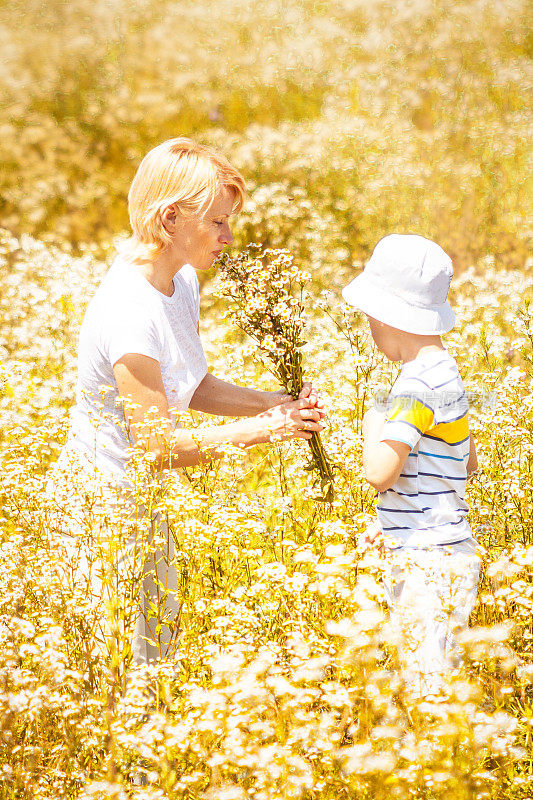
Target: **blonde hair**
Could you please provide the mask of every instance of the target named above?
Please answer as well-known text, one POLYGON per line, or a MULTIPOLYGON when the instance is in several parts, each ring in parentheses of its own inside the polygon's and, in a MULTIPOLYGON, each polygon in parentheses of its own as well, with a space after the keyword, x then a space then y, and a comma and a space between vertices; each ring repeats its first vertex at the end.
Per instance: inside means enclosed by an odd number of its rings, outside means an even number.
POLYGON ((121 251, 130 258, 152 261, 170 244, 171 238, 162 223, 162 212, 172 204, 181 215, 189 217, 207 211, 219 191, 223 188, 234 189, 233 213, 240 211, 247 193, 243 177, 226 159, 209 148, 184 137, 178 137, 166 141, 149 151, 139 166, 128 193, 128 211, 133 234, 121 247, 121 251))

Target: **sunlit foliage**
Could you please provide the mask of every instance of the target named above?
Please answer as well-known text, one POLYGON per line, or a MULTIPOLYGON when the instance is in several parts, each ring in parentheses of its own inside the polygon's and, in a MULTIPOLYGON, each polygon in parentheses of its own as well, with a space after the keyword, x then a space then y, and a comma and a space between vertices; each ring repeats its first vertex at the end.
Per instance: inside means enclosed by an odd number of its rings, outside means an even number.
MULTIPOLYGON (((291 800, 528 800, 533 778, 533 271, 526 257, 528 213, 528 84, 532 44, 527 0, 323 0, 138 0, 13 0, 0 4, 0 159, 0 469, 0 800, 291 800), (81 588, 70 592, 62 568, 57 523, 77 526, 84 547, 104 524, 119 542, 130 524, 115 511, 104 517, 96 503, 99 485, 71 472, 54 497, 44 491, 48 471, 66 437, 75 384, 77 336, 83 312, 127 227, 126 192, 140 159, 150 147, 171 136, 186 134, 221 150, 247 177, 251 199, 233 225, 237 248, 254 241, 290 251, 297 268, 310 274, 302 296, 307 342, 302 351, 305 370, 325 398, 329 415, 323 441, 334 467, 335 501, 319 502, 305 442, 231 451, 225 459, 174 477, 157 497, 139 480, 136 501, 153 504, 173 531, 180 578, 175 660, 142 669, 129 667, 131 620, 119 603, 92 604, 81 588), (453 255, 456 272, 451 295, 459 324, 446 338, 471 396, 471 421, 481 468, 468 487, 470 522, 486 554, 470 631, 462 640, 464 666, 451 680, 446 701, 414 703, 405 698, 381 583, 382 558, 364 542, 375 500, 361 473, 361 419, 375 392, 389 386, 397 371, 372 349, 364 325, 340 302, 340 289, 383 234, 395 231, 430 235, 453 255), (95 649, 95 628, 103 617, 116 638, 108 653, 95 649)), ((247 385, 278 388, 256 359, 254 346, 228 318, 212 273, 203 286, 201 333, 210 367, 216 375, 247 385)), ((216 422, 190 412, 181 421, 192 428, 216 422)))
POLYGON ((78 246, 89 241, 103 243, 127 226, 126 194, 138 162, 148 149, 168 137, 185 134, 218 146, 249 180, 253 201, 239 223, 241 241, 262 241, 273 248, 286 246, 320 272, 368 254, 377 239, 392 229, 433 236, 461 266, 488 252, 513 265, 524 263, 524 223, 531 211, 528 189, 529 71, 532 45, 527 0, 414 0, 341 0, 334 2, 311 0, 143 0, 133 3, 105 0, 11 0, 0 5, 0 41, 2 46, 0 132, 0 211, 4 224, 15 233, 26 231, 78 246))
MULTIPOLYGON (((481 470, 468 486, 472 525, 485 549, 483 576, 471 630, 463 642, 465 667, 452 681, 447 703, 405 703, 381 589, 379 556, 365 546, 363 532, 372 514, 373 497, 361 479, 360 426, 364 403, 394 376, 369 345, 365 332, 332 292, 304 295, 309 342, 303 349, 310 374, 326 398, 330 415, 325 441, 335 467, 336 501, 330 506, 316 500, 305 443, 268 446, 190 471, 188 483, 176 480, 156 502, 174 532, 180 576, 177 662, 124 672, 129 650, 115 648, 107 660, 92 647, 97 614, 108 614, 125 642, 129 627, 108 604, 94 610, 82 592, 69 594, 59 569, 54 513, 73 519, 74 507, 44 493, 45 472, 65 437, 73 389, 77 329, 87 299, 105 268, 90 256, 74 259, 31 240, 2 236, 3 392, 1 403, 3 512, 0 568, 1 794, 5 798, 310 798, 525 798, 529 796, 533 683, 533 547, 531 521, 533 510, 533 375, 526 303, 533 289, 532 271, 502 271, 486 261, 483 272, 468 270, 456 281, 453 299, 460 323, 446 341, 457 357, 472 399, 472 425, 479 447, 481 470)), ((204 292, 203 340, 214 373, 245 383, 272 387, 272 381, 253 357, 253 346, 220 318, 221 304, 209 285, 204 292)), ((80 483, 87 542, 100 522, 92 499, 97 486, 80 483)), ((111 516, 117 538, 124 534, 126 520, 111 516)), ((182 419, 186 425, 204 425, 206 420, 191 414, 182 419)), ((77 477, 66 475, 70 497, 77 477)))

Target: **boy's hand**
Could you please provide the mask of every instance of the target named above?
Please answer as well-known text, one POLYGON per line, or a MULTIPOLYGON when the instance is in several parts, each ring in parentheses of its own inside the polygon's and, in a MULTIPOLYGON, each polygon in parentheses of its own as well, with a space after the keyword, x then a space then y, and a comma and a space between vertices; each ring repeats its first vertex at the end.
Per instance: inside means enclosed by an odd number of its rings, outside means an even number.
POLYGON ((381 549, 383 545, 383 533, 380 524, 376 519, 367 526, 364 535, 364 541, 369 545, 376 545, 378 549, 381 549))
POLYGON ((474 440, 471 433, 470 436, 470 449, 469 458, 467 464, 467 479, 477 472, 478 468, 478 461, 476 448, 474 440))
POLYGON ((359 549, 363 551, 374 550, 374 549, 380 552, 384 549, 384 538, 379 521, 376 518, 367 525, 366 529, 359 534, 357 544, 359 549))

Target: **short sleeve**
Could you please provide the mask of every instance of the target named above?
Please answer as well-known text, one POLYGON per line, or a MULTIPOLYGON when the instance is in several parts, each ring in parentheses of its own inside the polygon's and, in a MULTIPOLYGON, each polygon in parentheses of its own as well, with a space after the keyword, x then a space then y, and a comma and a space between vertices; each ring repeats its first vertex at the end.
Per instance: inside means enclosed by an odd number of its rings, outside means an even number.
POLYGON ((156 324, 142 308, 132 306, 113 316, 105 327, 104 336, 104 341, 111 367, 122 357, 128 353, 144 355, 159 361, 161 360, 161 348, 156 324))
POLYGON ((400 394, 390 398, 391 409, 384 425, 380 441, 398 441, 407 444, 411 449, 416 446, 421 436, 434 426, 434 411, 425 401, 413 394, 400 394))

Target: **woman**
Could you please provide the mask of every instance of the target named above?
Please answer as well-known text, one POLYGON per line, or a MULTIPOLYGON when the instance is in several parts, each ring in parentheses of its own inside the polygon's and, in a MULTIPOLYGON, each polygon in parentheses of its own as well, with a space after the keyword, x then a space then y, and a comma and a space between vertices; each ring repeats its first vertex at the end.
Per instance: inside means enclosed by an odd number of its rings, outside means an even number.
MULTIPOLYGON (((149 152, 140 165, 128 196, 132 236, 118 255, 87 308, 80 335, 76 405, 72 413, 72 428, 54 474, 66 474, 71 485, 75 469, 82 477, 94 467, 127 492, 132 485, 129 470, 132 443, 140 446, 152 456, 156 469, 183 468, 221 457, 227 444, 248 447, 276 438, 310 438, 313 431, 320 431, 323 413, 315 391, 307 383, 296 402, 280 391, 267 392, 236 386, 209 374, 198 331, 199 289, 195 270, 209 269, 226 244, 231 244, 230 216, 241 209, 245 190, 243 178, 223 157, 182 137, 165 142, 149 152), (239 421, 202 430, 201 435, 180 428, 173 410, 182 411, 188 408, 217 415, 241 417, 239 421)), ((177 607, 177 578, 172 561, 173 545, 166 526, 157 518, 158 551, 151 566, 143 555, 144 619, 138 619, 133 646, 133 660, 139 662, 169 654, 173 638, 172 616, 177 607), (165 572, 165 608, 154 611, 154 599, 162 587, 161 572, 165 572)), ((82 557, 76 536, 71 529, 63 536, 68 558, 77 562, 70 574, 83 575, 94 598, 104 594, 104 586, 115 585, 115 576, 104 577, 112 558, 119 573, 136 582, 140 573, 138 535, 131 532, 122 548, 106 548, 99 533, 91 550, 82 557)))

